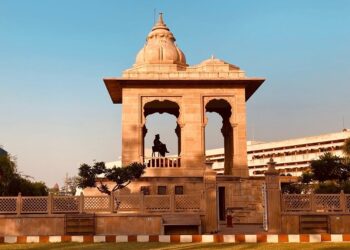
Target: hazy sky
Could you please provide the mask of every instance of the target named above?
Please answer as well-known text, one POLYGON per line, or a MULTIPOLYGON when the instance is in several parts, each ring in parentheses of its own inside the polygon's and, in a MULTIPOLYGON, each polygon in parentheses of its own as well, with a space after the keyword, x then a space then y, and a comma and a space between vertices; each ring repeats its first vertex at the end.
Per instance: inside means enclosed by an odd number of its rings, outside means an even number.
MULTIPOLYGON (((32 1, 0 0, 0 144, 13 155, 17 156, 19 171, 46 182, 50 186, 57 182, 62 183, 65 173, 76 174, 79 164, 85 162, 89 163, 93 160, 114 161, 121 155, 121 105, 113 105, 102 80, 105 76, 120 76, 123 70, 131 67, 153 24, 154 9, 164 12, 165 21, 176 37, 178 46, 185 52, 188 64, 196 64, 212 55, 239 66, 250 76, 265 77, 266 81, 248 102, 248 139, 269 141, 339 131, 343 128, 343 118, 346 127, 350 127, 350 0, 314 0, 272 1, 250 0, 232 1, 136 1, 40 0, 32 1)), ((159 131, 163 140, 169 144, 170 150, 174 152, 174 119, 164 116, 161 121, 154 117, 149 119, 148 127, 159 126, 169 130, 156 129, 148 134, 152 141, 154 133, 159 131)), ((208 148, 222 146, 218 116, 210 116, 208 148)))

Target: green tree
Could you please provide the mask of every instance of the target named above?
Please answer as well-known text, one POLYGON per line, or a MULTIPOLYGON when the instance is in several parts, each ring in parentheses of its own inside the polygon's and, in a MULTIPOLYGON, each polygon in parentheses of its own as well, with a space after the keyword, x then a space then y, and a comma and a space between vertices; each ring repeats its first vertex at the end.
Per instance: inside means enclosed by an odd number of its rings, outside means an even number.
POLYGON ((281 183, 281 189, 282 193, 287 194, 300 194, 303 190, 303 185, 299 183, 281 183))
POLYGON ((303 173, 299 179, 298 183, 289 183, 284 186, 282 190, 285 193, 308 193, 312 192, 319 193, 338 193, 342 189, 347 192, 350 192, 350 184, 348 180, 350 176, 350 164, 346 162, 343 158, 330 154, 332 153, 327 152, 318 158, 320 159, 312 160, 310 164, 310 171, 303 173))
POLYGON ((343 183, 342 182, 341 189, 342 190, 345 192, 343 193, 350 194, 350 181, 348 180, 346 181, 343 183))
POLYGON ((311 172, 303 172, 299 179, 301 182, 302 183, 307 184, 311 183, 314 177, 314 174, 311 172))
POLYGON ((14 196, 15 196, 19 193, 20 193, 24 196, 44 196, 48 195, 48 187, 42 182, 33 182, 28 179, 24 178, 19 175, 16 175, 16 177, 12 179, 11 183, 10 183, 7 195, 14 196))
POLYGON ((17 193, 22 193, 22 195, 31 196, 43 196, 48 194, 48 189, 46 185, 42 182, 34 182, 25 177, 21 176, 17 171, 16 164, 12 157, 8 155, 1 155, 0 158, 0 196, 15 196, 19 194, 17 193))
POLYGON ((339 185, 339 183, 335 181, 327 180, 327 181, 319 183, 315 186, 314 192, 318 194, 338 194, 341 190, 341 185, 339 185))
POLYGON ((346 156, 350 157, 350 138, 349 138, 345 140, 343 147, 343 151, 346 156))
POLYGON ((344 164, 343 158, 330 154, 332 153, 327 152, 319 157, 319 159, 311 161, 311 171, 313 175, 312 179, 320 182, 324 182, 328 180, 334 180, 340 182, 344 181, 348 179, 350 175, 350 166, 346 164, 344 164))
POLYGON ((0 156, 0 195, 2 196, 7 195, 10 183, 15 177, 17 171, 15 162, 11 160, 10 156, 6 154, 4 154, 0 156))
POLYGON ((81 188, 91 187, 95 187, 102 193, 110 195, 115 191, 123 188, 130 184, 134 180, 140 178, 144 172, 145 165, 136 162, 129 165, 125 167, 120 167, 106 168, 105 163, 103 162, 95 162, 93 166, 86 164, 82 164, 79 168, 79 172, 78 174, 79 178, 79 182, 78 186, 81 188), (102 181, 105 179, 115 183, 113 187, 110 189, 107 184, 102 181))
POLYGON ((345 156, 345 157, 344 161, 346 165, 350 165, 350 138, 349 138, 345 140, 343 147, 343 152, 345 156))

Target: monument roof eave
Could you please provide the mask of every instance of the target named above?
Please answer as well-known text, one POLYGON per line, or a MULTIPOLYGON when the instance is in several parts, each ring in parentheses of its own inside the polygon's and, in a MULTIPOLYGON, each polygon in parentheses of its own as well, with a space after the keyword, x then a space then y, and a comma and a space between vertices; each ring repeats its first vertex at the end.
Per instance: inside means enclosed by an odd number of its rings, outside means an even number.
POLYGON ((231 79, 142 79, 108 78, 104 78, 103 80, 113 102, 113 103, 118 104, 122 103, 122 91, 123 87, 149 86, 166 88, 167 87, 178 87, 182 85, 186 86, 187 88, 191 88, 191 84, 194 87, 209 85, 214 83, 219 84, 240 85, 245 87, 246 91, 246 102, 250 98, 261 85, 265 80, 264 78, 253 78, 231 79))

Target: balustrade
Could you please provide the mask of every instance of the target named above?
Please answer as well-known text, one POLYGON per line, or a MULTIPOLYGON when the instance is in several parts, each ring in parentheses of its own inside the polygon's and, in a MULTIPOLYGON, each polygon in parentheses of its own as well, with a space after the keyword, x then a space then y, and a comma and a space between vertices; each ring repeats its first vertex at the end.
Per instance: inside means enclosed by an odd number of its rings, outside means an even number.
POLYGON ((48 213, 48 197, 22 197, 21 205, 21 209, 20 212, 23 213, 33 214, 34 213, 48 213))
POLYGON ((114 194, 110 196, 100 195, 102 196, 57 196, 50 194, 49 196, 41 197, 22 197, 20 194, 16 197, 0 197, 0 214, 57 214, 76 213, 91 212, 95 213, 102 212, 117 212, 126 213, 130 212, 135 213, 156 213, 197 212, 203 211, 202 204, 204 203, 202 195, 177 195, 173 194, 169 195, 145 195, 141 192, 136 194, 128 194, 124 195, 114 194))
POLYGON ((0 214, 6 214, 17 213, 17 202, 18 204, 17 199, 18 201, 17 197, 0 197, 0 214))
POLYGON ((145 157, 144 160, 144 164, 149 168, 177 168, 181 167, 181 158, 179 157, 145 157))
POLYGON ((192 212, 200 211, 201 199, 202 198, 198 195, 176 195, 175 198, 175 207, 176 211, 194 211, 192 212))
POLYGON ((339 194, 282 194, 282 200, 281 198, 282 206, 282 212, 286 212, 303 213, 307 212, 310 213, 340 213, 338 212, 346 213, 350 213, 350 195, 346 195, 342 192, 339 194))

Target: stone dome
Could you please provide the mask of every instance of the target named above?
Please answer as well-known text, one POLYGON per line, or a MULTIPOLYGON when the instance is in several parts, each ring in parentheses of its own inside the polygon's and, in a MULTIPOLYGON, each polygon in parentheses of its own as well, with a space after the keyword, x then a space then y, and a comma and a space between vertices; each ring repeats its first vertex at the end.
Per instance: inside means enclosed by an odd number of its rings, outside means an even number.
POLYGON ((237 66, 226 62, 225 61, 214 57, 214 55, 212 55, 211 58, 205 60, 200 63, 197 67, 210 66, 222 66, 227 65, 230 70, 237 70, 241 69, 237 66))
POLYGON ((166 25, 163 20, 162 13, 160 13, 159 18, 157 22, 152 29, 152 31, 147 35, 146 43, 142 49, 138 53, 136 57, 136 61, 134 66, 137 66, 147 64, 168 64, 187 65, 185 56, 183 52, 176 46, 175 42, 176 40, 173 34, 166 25))

